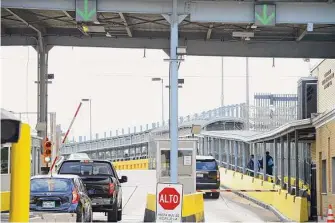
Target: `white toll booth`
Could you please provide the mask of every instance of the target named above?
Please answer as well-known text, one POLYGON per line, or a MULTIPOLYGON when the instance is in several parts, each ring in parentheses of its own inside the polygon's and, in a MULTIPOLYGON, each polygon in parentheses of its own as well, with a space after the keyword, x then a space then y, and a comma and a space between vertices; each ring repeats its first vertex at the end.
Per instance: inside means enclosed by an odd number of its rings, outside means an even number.
MULTIPOLYGON (((196 158, 197 144, 197 140, 193 139, 180 139, 178 142, 178 183, 183 184, 183 193, 185 194, 196 193, 196 158)), ((156 146, 157 150, 156 157, 156 165, 157 183, 170 183, 170 139, 161 139, 155 141, 156 146)))

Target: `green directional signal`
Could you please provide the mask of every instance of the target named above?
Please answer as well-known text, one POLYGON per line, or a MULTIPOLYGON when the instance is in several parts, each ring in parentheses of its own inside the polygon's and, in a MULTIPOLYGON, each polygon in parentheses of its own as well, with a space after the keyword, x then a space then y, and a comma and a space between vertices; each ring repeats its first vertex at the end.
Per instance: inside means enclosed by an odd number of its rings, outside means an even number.
POLYGON ((259 25, 274 26, 275 24, 276 11, 275 10, 275 5, 270 5, 265 4, 261 5, 255 5, 255 25, 259 25))
POLYGON ((97 9, 96 4, 97 6, 96 0, 76 0, 76 21, 86 22, 91 21, 96 21, 97 19, 97 9))

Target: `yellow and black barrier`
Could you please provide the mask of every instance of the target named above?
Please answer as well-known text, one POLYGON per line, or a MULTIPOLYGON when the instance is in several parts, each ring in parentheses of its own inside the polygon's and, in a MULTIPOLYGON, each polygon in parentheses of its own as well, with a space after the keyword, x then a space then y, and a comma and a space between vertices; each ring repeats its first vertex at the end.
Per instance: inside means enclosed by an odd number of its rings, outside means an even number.
POLYGON ((123 161, 113 162, 114 167, 118 170, 148 170, 149 168, 149 159, 139 159, 137 160, 133 160, 123 161))
MULTIPOLYGON (((203 222, 205 221, 204 210, 204 205, 203 194, 201 193, 196 193, 194 194, 188 194, 183 196, 182 211, 182 222, 203 222)), ((156 214, 156 195, 154 194, 147 194, 147 200, 144 217, 144 222, 155 222, 156 214)))
POLYGON ((242 194, 247 198, 248 197, 256 201, 269 207, 277 213, 284 217, 285 219, 298 222, 304 222, 308 221, 308 202, 306 197, 297 197, 288 193, 288 191, 280 189, 280 187, 270 182, 248 176, 241 173, 228 170, 221 168, 220 170, 221 174, 220 177, 222 186, 232 189, 247 189, 251 190, 253 189, 257 190, 268 189, 278 189, 278 192, 263 192, 259 193, 255 192, 247 192, 242 194))

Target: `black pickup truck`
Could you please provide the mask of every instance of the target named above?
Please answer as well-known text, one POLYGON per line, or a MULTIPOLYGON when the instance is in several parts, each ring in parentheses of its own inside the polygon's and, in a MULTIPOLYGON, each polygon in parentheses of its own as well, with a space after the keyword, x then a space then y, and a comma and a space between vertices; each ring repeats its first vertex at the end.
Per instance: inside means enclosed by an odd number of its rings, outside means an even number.
POLYGON ((115 169, 110 161, 94 160, 67 160, 62 162, 61 166, 59 167, 58 174, 74 174, 80 176, 84 183, 89 196, 92 202, 92 206, 93 212, 106 212, 108 217, 108 222, 116 222, 122 220, 122 194, 121 183, 127 182, 127 176, 122 176, 120 180, 115 169))

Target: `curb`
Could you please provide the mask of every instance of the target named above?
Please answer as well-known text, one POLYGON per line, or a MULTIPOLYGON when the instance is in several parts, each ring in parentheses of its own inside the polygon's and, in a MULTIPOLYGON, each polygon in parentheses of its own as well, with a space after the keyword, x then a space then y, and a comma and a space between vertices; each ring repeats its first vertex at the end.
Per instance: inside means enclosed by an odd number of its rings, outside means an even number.
MULTIPOLYGON (((291 222, 293 221, 287 218, 287 217, 282 214, 272 206, 270 205, 268 205, 256 199, 246 195, 240 192, 231 192, 233 193, 250 201, 251 201, 256 204, 266 209, 271 211, 272 212, 279 218, 281 222, 291 222)), ((225 186, 221 184, 221 187, 225 189, 232 189, 230 188, 225 186)))

